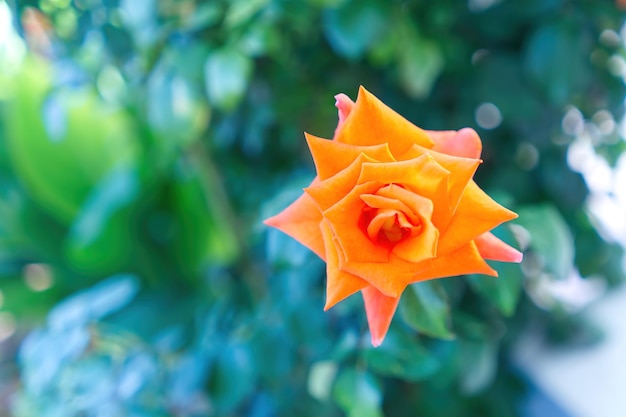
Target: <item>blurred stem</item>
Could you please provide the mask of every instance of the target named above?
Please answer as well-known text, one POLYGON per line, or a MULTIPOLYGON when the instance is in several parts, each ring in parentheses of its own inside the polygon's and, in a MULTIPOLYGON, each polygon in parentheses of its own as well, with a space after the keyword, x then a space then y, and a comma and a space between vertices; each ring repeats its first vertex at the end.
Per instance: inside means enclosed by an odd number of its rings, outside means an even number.
POLYGON ((262 273, 249 256, 248 245, 243 232, 244 228, 240 226, 241 221, 237 216, 234 209, 230 203, 230 198, 224 186, 224 182, 218 168, 211 157, 209 151, 201 140, 196 140, 187 150, 187 156, 199 174, 199 180, 204 192, 203 193, 207 200, 211 195, 211 201, 206 201, 207 206, 213 206, 219 214, 226 227, 234 237, 237 245, 237 257, 240 274, 250 292, 251 299, 261 298, 265 293, 265 281, 262 273))

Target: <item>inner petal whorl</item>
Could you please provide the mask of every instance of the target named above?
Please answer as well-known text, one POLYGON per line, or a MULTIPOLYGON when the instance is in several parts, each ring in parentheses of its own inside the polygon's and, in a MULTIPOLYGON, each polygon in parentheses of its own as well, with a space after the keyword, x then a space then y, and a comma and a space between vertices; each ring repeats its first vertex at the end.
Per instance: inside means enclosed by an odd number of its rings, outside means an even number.
POLYGON ((373 195, 361 196, 366 204, 362 214, 362 223, 370 239, 375 242, 392 245, 406 238, 418 236, 422 229, 422 218, 408 206, 401 201, 373 195))

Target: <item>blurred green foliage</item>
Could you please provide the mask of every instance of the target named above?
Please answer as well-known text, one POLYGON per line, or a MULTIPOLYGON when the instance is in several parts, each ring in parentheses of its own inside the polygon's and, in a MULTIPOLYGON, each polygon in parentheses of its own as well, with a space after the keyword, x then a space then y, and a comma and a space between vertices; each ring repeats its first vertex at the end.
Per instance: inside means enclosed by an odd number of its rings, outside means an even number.
POLYGON ((624 82, 618 66, 626 57, 619 31, 625 17, 612 1, 534 0, 479 1, 295 0, 7 0, 0 2, 0 25, 10 8, 17 37, 0 26, 0 132, 0 333, 5 359, 0 364, 0 409, 17 416, 343 416, 517 416, 525 386, 509 363, 509 350, 529 322, 551 335, 556 325, 560 342, 575 341, 582 330, 559 299, 539 291, 579 270, 583 276, 596 275, 612 286, 624 280, 619 260, 623 249, 600 238, 583 204, 589 192, 582 177, 566 164, 568 146, 580 131, 566 127, 564 117, 572 108, 578 109, 599 153, 613 163, 625 148, 618 129, 593 130, 599 112, 617 122, 623 117, 624 82), (292 202, 314 174, 302 131, 330 137, 337 121, 332 97, 342 91, 354 97, 360 83, 417 125, 430 129, 477 128, 485 144, 477 182, 521 216, 515 226, 496 231, 505 241, 521 244, 527 253, 523 266, 499 263, 500 279, 476 276, 416 284, 406 291, 385 343, 378 349, 369 347, 361 301, 355 296, 324 314, 324 268, 322 262, 292 239, 262 226, 261 220, 292 202))

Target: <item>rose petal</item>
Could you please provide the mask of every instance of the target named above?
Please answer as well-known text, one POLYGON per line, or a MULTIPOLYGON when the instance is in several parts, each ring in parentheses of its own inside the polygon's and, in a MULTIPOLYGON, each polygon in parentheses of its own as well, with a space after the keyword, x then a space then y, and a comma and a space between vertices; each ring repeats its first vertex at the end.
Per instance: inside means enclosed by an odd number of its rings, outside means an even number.
POLYGON ((430 148, 435 144, 426 132, 411 123, 391 109, 362 87, 360 87, 357 101, 336 136, 337 142, 365 146, 389 143, 392 154, 401 153, 415 143, 430 148))
POLYGON ((377 347, 381 345, 385 337, 399 302, 399 297, 389 297, 385 295, 372 286, 367 286, 362 291, 367 318, 371 336, 372 346, 377 347))
POLYGON ((439 232, 430 221, 427 220, 422 223, 422 230, 417 236, 400 241, 393 247, 392 252, 400 258, 406 261, 414 263, 418 263, 435 257, 437 253, 437 247, 439 235, 439 232))
POLYGON ((335 105, 338 110, 338 123, 335 132, 335 137, 337 136, 340 129, 342 128, 345 121, 354 106, 354 102, 345 94, 341 93, 336 95, 335 98, 336 100, 335 105))
POLYGON ((482 143, 478 134, 472 128, 465 128, 458 131, 426 131, 434 143, 433 150, 446 154, 462 157, 479 159, 482 151, 482 143))
POLYGON ((365 230, 365 226, 361 224, 361 214, 365 204, 360 197, 363 194, 370 194, 376 191, 381 185, 375 182, 361 184, 356 186, 341 200, 327 210, 323 211, 323 216, 328 220, 334 234, 341 246, 347 262, 357 261, 362 261, 379 262, 384 263, 388 261, 389 251, 387 247, 378 244, 369 239, 365 230))
POLYGON ((500 224, 518 217, 515 213, 503 207, 492 199, 472 181, 471 181, 466 188, 461 198, 457 209, 451 221, 446 230, 440 230, 441 234, 438 250, 440 254, 446 254, 474 239, 480 235, 491 230, 500 224))
POLYGON ((448 177, 450 173, 442 167, 429 155, 424 155, 413 160, 388 163, 363 163, 358 183, 376 181, 386 184, 399 184, 413 192, 432 201, 434 208, 432 219, 433 223, 438 226, 449 216, 448 189, 448 177))
POLYGON ((305 136, 315 164, 318 176, 322 181, 333 176, 347 167, 362 153, 375 161, 386 162, 391 162, 395 160, 391 153, 387 144, 383 144, 371 146, 361 146, 349 145, 329 140, 324 139, 305 133, 305 136))
POLYGON ((402 160, 406 160, 419 157, 425 154, 431 155, 435 160, 440 165, 450 173, 448 180, 448 193, 449 209, 446 217, 441 207, 439 207, 439 218, 437 222, 438 227, 446 227, 452 215, 456 209, 461 196, 465 188, 473 176, 479 165, 482 161, 478 159, 473 159, 460 157, 449 155, 424 148, 417 145, 415 145, 397 159, 402 160))
POLYGON ((498 276, 497 272, 488 265, 481 256, 474 241, 460 247, 451 253, 426 261, 429 265, 420 272, 416 274, 407 284, 433 279, 461 275, 476 274, 480 274, 492 276, 498 276))
POLYGON ((339 302, 369 285, 367 282, 352 274, 340 270, 339 254, 334 241, 332 232, 326 220, 323 220, 320 225, 321 231, 326 249, 327 274, 326 299, 324 310, 327 310, 339 302))
MULTIPOLYGON (((408 284, 426 280, 468 274, 481 274, 493 276, 497 276, 497 272, 490 267, 480 255, 475 243, 472 241, 448 254, 417 263, 408 262, 401 259, 392 252, 389 257, 389 261, 382 269, 380 263, 362 262, 341 263, 341 269, 365 280, 380 291, 389 296, 400 296, 408 284)), ((340 262, 344 262, 340 253, 340 262)))
POLYGON ((383 210, 376 214, 367 226, 367 233, 369 238, 374 241, 378 240, 378 235, 383 226, 391 219, 395 219, 398 213, 397 211, 393 210, 383 210))
MULTIPOLYGON (((308 194, 303 194, 293 203, 277 215, 265 220, 264 224, 277 228, 306 246, 324 260, 326 251, 320 230, 319 225, 322 218, 322 214, 314 201, 308 194)), ((316 184, 317 180, 314 180, 312 184, 316 184)))
POLYGON ((335 175, 322 181, 318 181, 304 189, 305 193, 309 194, 317 204, 320 210, 324 211, 330 208, 346 196, 354 187, 360 174, 363 162, 373 160, 361 153, 355 161, 346 168, 335 175))
POLYGON ((430 261, 421 262, 417 264, 405 261, 390 252, 388 262, 383 265, 380 263, 364 261, 365 262, 347 262, 340 251, 339 253, 341 269, 361 278, 384 294, 391 297, 399 297, 413 277, 424 268, 428 268, 430 261))
MULTIPOLYGON (((425 207, 415 205, 411 206, 408 205, 404 202, 396 198, 389 197, 378 194, 381 192, 382 188, 375 194, 369 194, 361 195, 360 197, 369 207, 377 209, 391 209, 405 213, 413 224, 418 224, 421 220, 420 213, 423 209, 423 215, 427 215, 430 217, 432 210, 432 201, 424 199, 431 203, 429 208, 426 202, 424 203, 425 207)), ((411 192, 404 190, 408 193, 413 194, 411 192)), ((400 188, 402 187, 394 186, 400 188)))
POLYGON ((518 263, 522 261, 523 256, 521 252, 502 241, 491 233, 487 232, 479 236, 474 240, 480 253, 483 258, 496 261, 505 262, 513 262, 518 263))

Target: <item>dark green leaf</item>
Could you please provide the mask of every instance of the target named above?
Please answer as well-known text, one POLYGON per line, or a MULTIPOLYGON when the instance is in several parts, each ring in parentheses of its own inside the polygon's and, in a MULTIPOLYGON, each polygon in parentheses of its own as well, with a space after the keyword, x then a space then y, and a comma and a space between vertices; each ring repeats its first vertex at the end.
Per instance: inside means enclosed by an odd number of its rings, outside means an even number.
POLYGON ((515 222, 525 228, 530 234, 530 247, 541 256, 547 270, 553 274, 558 279, 563 279, 568 276, 573 266, 574 258, 574 247, 573 238, 567 224, 559 212, 553 205, 547 204, 522 207, 518 211, 519 217, 515 222))
POLYGON ((437 282, 431 281, 426 281, 410 285, 401 296, 399 310, 402 317, 409 325, 419 332, 434 337, 449 339, 454 337, 450 327, 449 307, 446 294, 442 287, 437 282))
POLYGON ((329 42, 333 48, 340 54, 350 59, 355 59, 361 57, 374 42, 384 33, 387 24, 381 4, 373 1, 361 1, 357 2, 348 2, 342 7, 327 10, 324 15, 323 24, 324 31, 329 42))
POLYGON ((341 409, 345 412, 348 417, 384 417, 381 408, 383 395, 375 378, 370 374, 365 371, 348 368, 341 371, 333 387, 333 397, 341 409))

